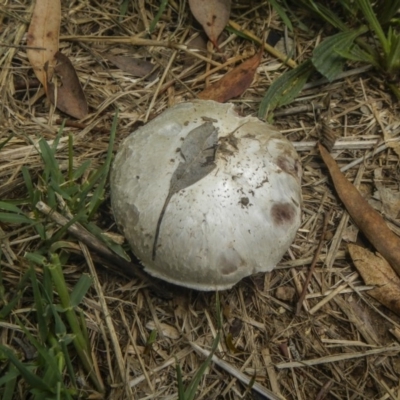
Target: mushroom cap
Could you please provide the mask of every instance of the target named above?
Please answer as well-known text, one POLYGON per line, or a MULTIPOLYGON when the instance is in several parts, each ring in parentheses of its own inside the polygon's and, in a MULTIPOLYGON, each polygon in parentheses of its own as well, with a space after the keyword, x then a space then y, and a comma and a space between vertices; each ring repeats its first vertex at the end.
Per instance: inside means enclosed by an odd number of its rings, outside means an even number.
POLYGON ((238 116, 231 105, 199 100, 174 106, 134 132, 121 143, 111 171, 111 202, 116 221, 135 254, 141 261, 146 271, 154 276, 175 284, 201 290, 228 289, 245 277, 254 273, 271 271, 280 260, 292 242, 301 221, 301 164, 293 145, 273 127, 251 116, 243 117, 238 116), (153 249, 157 227, 164 204, 170 192, 171 179, 179 165, 187 161, 180 150, 185 139, 191 131, 205 123, 207 121, 218 130, 218 142, 214 157, 215 167, 198 181, 177 191, 171 195, 160 224, 155 255, 153 249))

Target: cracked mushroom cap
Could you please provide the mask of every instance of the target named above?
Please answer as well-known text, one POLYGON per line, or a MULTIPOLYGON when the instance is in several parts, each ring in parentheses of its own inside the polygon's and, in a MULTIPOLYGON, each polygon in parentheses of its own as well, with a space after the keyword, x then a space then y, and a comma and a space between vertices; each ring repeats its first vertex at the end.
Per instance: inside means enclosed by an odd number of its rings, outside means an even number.
POLYGON ((228 289, 248 275, 272 270, 280 260, 294 239, 301 220, 301 165, 294 147, 276 129, 254 117, 239 117, 231 105, 207 101, 195 101, 172 107, 147 124, 134 132, 122 142, 114 162, 111 174, 111 194, 112 208, 118 225, 147 272, 154 276, 175 284, 201 290, 228 289))

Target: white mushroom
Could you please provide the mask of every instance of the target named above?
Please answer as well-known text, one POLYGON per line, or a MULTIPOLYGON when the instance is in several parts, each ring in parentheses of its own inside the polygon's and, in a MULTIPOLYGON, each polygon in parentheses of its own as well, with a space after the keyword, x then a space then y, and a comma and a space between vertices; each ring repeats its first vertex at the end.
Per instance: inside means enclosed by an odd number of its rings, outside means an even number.
POLYGON ((146 125, 140 128, 123 141, 114 162, 111 175, 111 197, 113 211, 118 224, 136 256, 140 259, 146 271, 152 275, 176 284, 200 290, 228 289, 246 276, 259 272, 271 271, 280 260, 294 239, 301 220, 301 168, 298 156, 292 144, 274 128, 253 117, 239 117, 231 105, 206 100, 180 104, 167 110, 146 125))

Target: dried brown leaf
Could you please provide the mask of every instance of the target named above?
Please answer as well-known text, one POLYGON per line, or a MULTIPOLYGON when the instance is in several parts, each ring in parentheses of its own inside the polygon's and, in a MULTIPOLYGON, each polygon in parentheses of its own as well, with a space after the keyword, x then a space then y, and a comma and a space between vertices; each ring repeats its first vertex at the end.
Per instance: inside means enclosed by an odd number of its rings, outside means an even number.
POLYGON ((338 195, 355 223, 375 248, 389 263, 400 277, 400 238, 393 233, 388 227, 380 214, 375 211, 361 195, 352 183, 348 181, 344 175, 340 170, 336 162, 323 145, 319 144, 320 153, 329 171, 338 195))
POLYGON ((36 76, 47 92, 47 81, 51 79, 56 62, 54 58, 59 46, 59 33, 61 21, 61 4, 60 0, 36 0, 36 2, 27 35, 27 45, 30 47, 41 48, 39 49, 27 49, 27 56, 36 76), (47 64, 47 71, 45 67, 47 64))
POLYGON ((56 86, 53 82, 48 82, 48 96, 50 101, 57 106, 60 110, 73 117, 79 119, 85 117, 88 113, 88 107, 85 96, 74 68, 68 57, 59 52, 55 54, 56 65, 54 69, 59 85, 56 86))
POLYGON ((192 13, 196 19, 202 26, 208 37, 217 49, 218 48, 217 39, 229 21, 231 6, 231 0, 189 0, 189 5, 192 13))
MULTIPOLYGON (((161 331, 162 335, 168 338, 176 340, 179 339, 180 335, 177 329, 169 324, 163 323, 162 322, 157 325, 161 328, 161 331)), ((154 321, 150 321, 146 324, 146 328, 152 331, 157 329, 157 326, 154 321)))
POLYGON ((169 192, 159 217, 154 238, 153 251, 153 259, 155 259, 157 247, 158 238, 162 220, 167 207, 173 195, 181 190, 186 188, 194 184, 209 174, 216 166, 214 161, 215 157, 215 152, 218 139, 218 130, 214 126, 212 122, 206 122, 190 131, 183 141, 180 151, 185 161, 181 161, 171 178, 169 192))
POLYGON ((151 73, 155 67, 155 65, 148 61, 143 60, 136 58, 128 56, 118 56, 108 55, 107 59, 112 62, 112 63, 123 71, 132 75, 136 77, 143 77, 151 73))
POLYGON ((211 85, 197 95, 200 99, 217 101, 223 103, 233 98, 240 96, 251 84, 254 78, 255 73, 260 63, 262 56, 262 50, 255 55, 236 67, 225 75, 218 81, 211 85))
POLYGON ((386 260, 379 256, 374 254, 368 250, 359 246, 353 244, 349 244, 348 249, 354 264, 367 285, 374 285, 377 287, 367 292, 368 294, 400 316, 400 280, 386 260))
POLYGON ((377 191, 374 195, 381 203, 381 208, 384 213, 394 219, 399 218, 400 206, 400 191, 391 188, 384 185, 384 179, 383 172, 382 168, 376 168, 374 171, 374 181, 377 191))

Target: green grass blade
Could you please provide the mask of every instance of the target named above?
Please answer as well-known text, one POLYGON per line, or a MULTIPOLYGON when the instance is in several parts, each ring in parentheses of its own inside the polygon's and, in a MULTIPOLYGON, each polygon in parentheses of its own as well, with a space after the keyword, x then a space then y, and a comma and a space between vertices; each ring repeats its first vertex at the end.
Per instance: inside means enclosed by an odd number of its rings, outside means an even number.
POLYGON ((67 347, 67 343, 64 341, 60 341, 60 345, 62 349, 62 351, 64 355, 66 368, 67 368, 68 376, 71 380, 74 388, 77 388, 76 373, 72 364, 72 363, 67 347))
POLYGON ((185 393, 185 400, 193 400, 196 394, 198 386, 206 370, 209 366, 211 364, 212 358, 217 348, 220 338, 220 332, 218 332, 214 340, 210 353, 202 364, 197 371, 185 393))
POLYGON ((312 59, 312 63, 317 70, 330 81, 334 80, 343 71, 343 67, 346 61, 338 52, 338 50, 343 51, 349 51, 355 39, 368 30, 366 27, 361 27, 354 31, 342 32, 323 40, 321 44, 314 49, 312 59))
POLYGON ((346 51, 338 49, 336 49, 337 54, 344 58, 348 60, 370 64, 379 70, 380 66, 379 61, 374 58, 374 56, 369 53, 365 51, 357 45, 355 43, 350 49, 346 51))
POLYGON ((45 314, 43 304, 43 299, 39 287, 35 271, 32 266, 30 268, 31 282, 32 286, 34 301, 36 309, 36 319, 37 317, 39 335, 42 343, 45 343, 48 335, 48 324, 45 318, 45 314))
POLYGON ((86 160, 73 172, 72 179, 73 180, 75 181, 82 177, 82 176, 90 166, 91 165, 91 161, 90 160, 86 160))
MULTIPOLYGON (((15 307, 16 305, 20 300, 23 294, 23 290, 27 285, 27 284, 30 279, 30 273, 28 270, 22 277, 20 281, 17 286, 16 290, 17 294, 2 308, 0 310, 0 320, 6 318, 15 307)), ((4 301, 4 297, 0 299, 4 301)))
POLYGON ((20 208, 9 202, 0 201, 0 209, 14 213, 23 215, 22 209, 21 211, 20 208))
POLYGON ((0 152, 4 146, 13 138, 15 134, 13 133, 11 133, 4 141, 0 143, 0 152))
POLYGON ((32 387, 37 388, 41 390, 46 391, 51 393, 52 389, 44 380, 40 378, 27 368, 25 364, 20 361, 14 354, 13 352, 6 347, 0 344, 0 348, 11 362, 13 363, 27 383, 32 387))
POLYGON ((178 394, 178 400, 186 400, 185 397, 185 393, 183 383, 182 373, 181 368, 177 359, 176 360, 176 374, 177 378, 178 394))
POLYGON ((10 213, 0 212, 0 221, 1 221, 5 223, 24 224, 28 224, 32 225, 36 222, 27 217, 23 215, 12 213, 10 213))
POLYGON ((153 33, 154 29, 155 29, 156 25, 163 14, 168 3, 168 0, 161 0, 159 9, 156 15, 152 21, 149 27, 149 32, 150 34, 153 33))
POLYGON ((268 112, 272 112, 277 107, 290 103, 301 91, 304 85, 307 81, 309 77, 314 70, 311 60, 307 60, 294 69, 284 73, 279 78, 275 80, 269 88, 265 96, 261 101, 258 115, 260 119, 264 119, 266 117, 268 112))
POLYGON ((23 165, 22 169, 21 169, 26 188, 27 188, 29 199, 31 205, 36 204, 34 201, 35 195, 34 187, 33 185, 31 176, 29 171, 27 167, 23 165))
POLYGON ((127 261, 131 261, 129 256, 125 251, 122 246, 114 242, 108 237, 104 234, 104 233, 98 226, 94 224, 89 222, 90 223, 85 224, 86 229, 107 245, 111 250, 123 258, 127 261))
POLYGON ((356 3, 361 10, 365 19, 366 19, 370 27, 376 34, 382 46, 385 55, 389 54, 390 48, 389 43, 379 22, 372 8, 371 0, 356 0, 356 3))
POLYGON ((392 21, 392 17, 393 19, 400 8, 400 0, 382 0, 375 3, 374 6, 380 24, 385 25, 392 21))
POLYGON ((65 125, 66 119, 63 119, 63 120, 55 138, 51 146, 52 154, 54 154, 57 152, 57 148, 59 144, 59 142, 62 136, 65 125))
POLYGON ((311 11, 336 28, 342 31, 346 31, 349 29, 346 24, 342 21, 340 17, 336 14, 329 8, 324 6, 325 5, 315 3, 313 0, 300 0, 300 3, 307 7, 311 11))
POLYGON ((11 364, 10 364, 9 368, 6 374, 1 378, 0 379, 0 387, 4 385, 3 395, 2 396, 1 400, 12 400, 14 399, 16 383, 17 383, 17 379, 20 374, 15 365, 11 364))
POLYGON ((73 160, 73 135, 71 132, 68 136, 68 180, 71 185, 73 178, 74 163, 73 160))
POLYGON ((126 15, 130 1, 131 0, 123 0, 120 6, 120 14, 119 19, 120 23, 122 21, 124 16, 126 15))
POLYGON ((400 69, 400 35, 393 29, 389 27, 388 38, 390 50, 386 58, 386 71, 390 74, 394 73, 400 69))
POLYGON ((291 21, 287 15, 286 12, 282 6, 275 0, 269 0, 269 2, 273 8, 282 20, 283 22, 291 32, 293 31, 293 27, 291 21))
POLYGON ((93 280, 92 279, 89 275, 85 274, 83 274, 75 286, 70 296, 70 303, 71 307, 76 307, 79 305, 86 294, 88 290, 92 284, 93 280))
POLYGON ((216 302, 217 324, 218 332, 213 342, 213 344, 209 354, 206 359, 199 368, 196 373, 185 393, 184 398, 186 400, 193 400, 195 397, 199 383, 206 370, 210 364, 213 356, 218 346, 220 339, 220 334, 222 326, 222 318, 219 295, 218 290, 216 293, 216 302))
POLYGON ((99 174, 99 185, 96 189, 92 197, 88 207, 88 218, 90 219, 97 210, 100 205, 104 199, 104 195, 105 187, 111 164, 113 157, 113 152, 116 133, 118 122, 118 118, 119 112, 117 109, 113 119, 110 133, 110 137, 106 159, 103 168, 101 168, 101 174, 99 174))
POLYGON ((42 159, 44 163, 44 169, 43 176, 47 184, 51 177, 55 177, 59 185, 64 182, 62 174, 59 168, 59 165, 54 155, 54 152, 49 145, 46 140, 43 139, 39 141, 39 145, 42 159))

